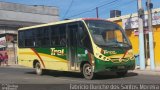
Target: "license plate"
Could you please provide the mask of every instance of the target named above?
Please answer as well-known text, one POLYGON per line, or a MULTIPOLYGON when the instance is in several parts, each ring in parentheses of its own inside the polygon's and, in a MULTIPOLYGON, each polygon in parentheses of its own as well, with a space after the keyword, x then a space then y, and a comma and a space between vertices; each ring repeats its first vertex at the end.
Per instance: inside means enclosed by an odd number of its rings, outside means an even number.
POLYGON ((124 69, 126 67, 122 66, 118 66, 118 69, 124 69))

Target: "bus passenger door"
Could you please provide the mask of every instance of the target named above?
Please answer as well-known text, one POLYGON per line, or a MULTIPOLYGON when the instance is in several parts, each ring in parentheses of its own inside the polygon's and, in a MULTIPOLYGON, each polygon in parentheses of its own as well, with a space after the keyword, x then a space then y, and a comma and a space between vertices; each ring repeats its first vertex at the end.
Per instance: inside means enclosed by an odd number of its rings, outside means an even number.
POLYGON ((69 24, 68 27, 67 33, 68 32, 67 34, 68 38, 68 46, 67 44, 68 48, 68 54, 69 66, 69 70, 75 71, 76 69, 77 62, 76 64, 77 60, 77 38, 78 24, 69 24))

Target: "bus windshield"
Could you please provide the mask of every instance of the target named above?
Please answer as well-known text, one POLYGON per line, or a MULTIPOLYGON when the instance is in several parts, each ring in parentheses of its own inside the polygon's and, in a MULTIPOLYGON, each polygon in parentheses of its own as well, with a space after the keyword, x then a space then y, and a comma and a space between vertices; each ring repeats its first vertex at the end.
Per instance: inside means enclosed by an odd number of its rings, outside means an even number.
POLYGON ((88 27, 94 41, 97 45, 102 46, 118 47, 129 47, 131 46, 130 42, 127 38, 124 31, 123 30, 120 26, 114 23, 108 21, 102 20, 87 20, 85 21, 88 27))

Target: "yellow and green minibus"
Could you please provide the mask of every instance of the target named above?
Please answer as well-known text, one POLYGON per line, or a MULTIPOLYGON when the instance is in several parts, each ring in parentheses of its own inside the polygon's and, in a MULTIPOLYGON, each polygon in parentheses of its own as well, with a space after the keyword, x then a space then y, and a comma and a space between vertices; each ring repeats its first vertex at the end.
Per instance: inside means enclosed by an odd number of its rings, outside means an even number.
POLYGON ((130 42, 126 35, 124 30, 118 25, 112 22, 106 20, 94 18, 81 18, 79 19, 67 20, 61 21, 45 24, 27 27, 21 28, 18 31, 18 64, 22 65, 35 68, 38 75, 42 74, 47 70, 69 71, 74 72, 81 72, 86 79, 93 79, 96 73, 104 72, 108 71, 112 71, 118 73, 116 74, 122 76, 126 75, 128 70, 134 70, 135 66, 135 59, 132 51, 132 47, 130 42))

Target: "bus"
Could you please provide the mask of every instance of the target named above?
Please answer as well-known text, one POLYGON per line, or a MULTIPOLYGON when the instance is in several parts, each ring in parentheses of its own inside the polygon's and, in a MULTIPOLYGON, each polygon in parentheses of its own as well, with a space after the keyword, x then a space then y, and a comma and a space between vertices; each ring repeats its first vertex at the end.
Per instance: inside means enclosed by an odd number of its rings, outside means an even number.
POLYGON ((123 29, 117 24, 106 20, 94 18, 79 18, 81 19, 76 19, 60 21, 51 23, 32 26, 28 27, 20 28, 18 31, 18 64, 34 68, 37 74, 41 75, 46 72, 46 70, 66 71, 75 72, 79 72, 87 79, 94 79, 95 74, 103 72, 110 71, 116 72, 116 74, 122 76, 126 75, 128 70, 135 70, 135 58, 132 50, 132 46, 123 29))

